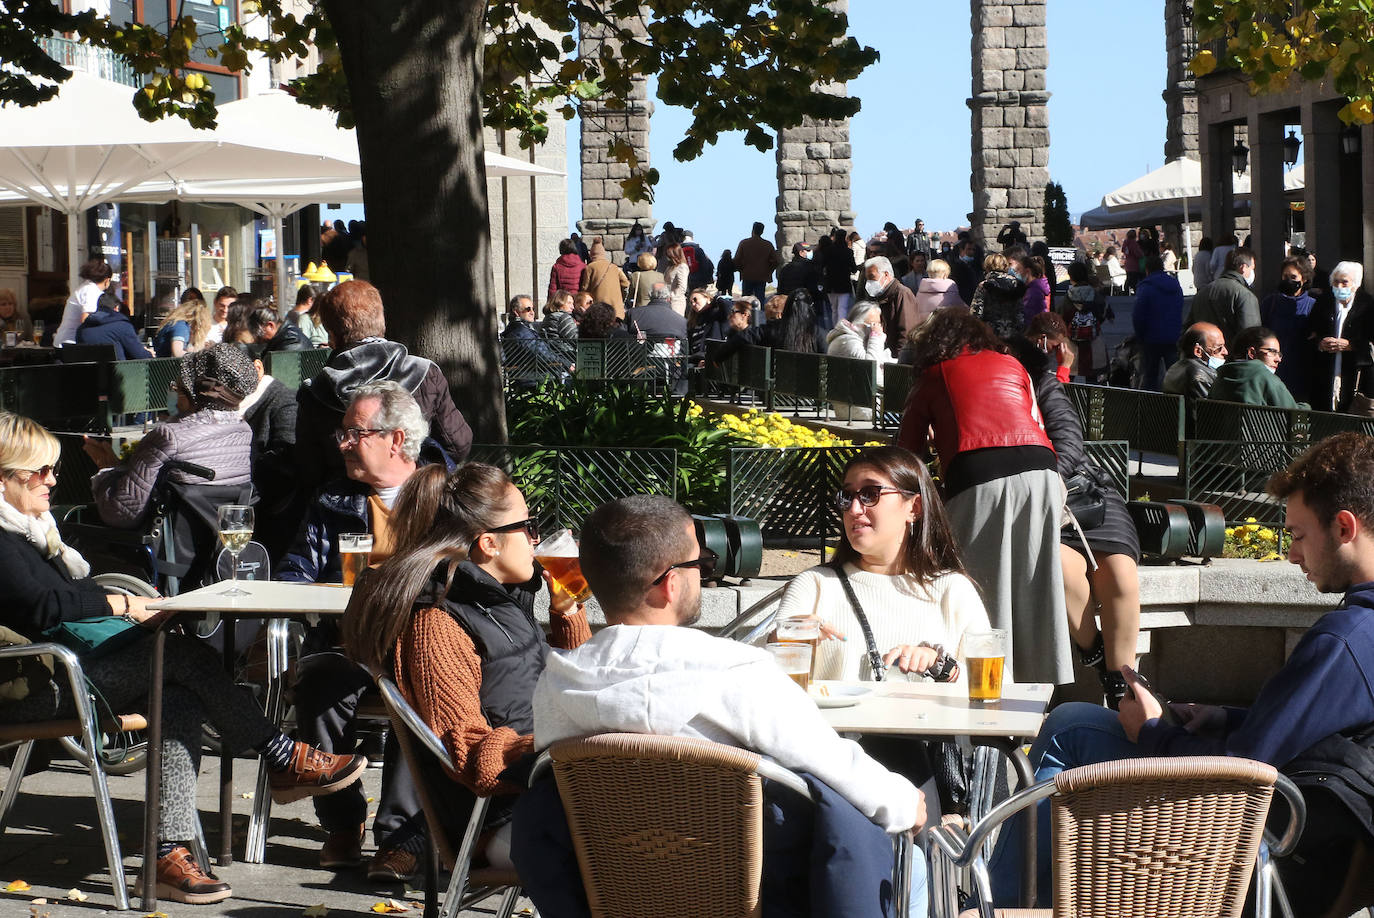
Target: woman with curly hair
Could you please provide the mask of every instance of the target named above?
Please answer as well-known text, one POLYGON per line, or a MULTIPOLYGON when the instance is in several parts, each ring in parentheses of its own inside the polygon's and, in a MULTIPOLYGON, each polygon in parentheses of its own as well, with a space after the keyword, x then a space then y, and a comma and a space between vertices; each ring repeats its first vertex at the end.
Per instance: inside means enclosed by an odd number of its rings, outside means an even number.
POLYGON ((942 494, 970 576, 982 589, 992 627, 1008 631, 1008 659, 1015 681, 1064 683, 1074 681, 1058 542, 1064 499, 1054 449, 1043 428, 1031 379, 990 327, 965 308, 948 307, 935 312, 914 347, 916 380, 905 407, 898 444, 927 459, 931 452, 931 430, 940 461, 942 494))
POLYGON ((604 302, 598 302, 588 306, 579 326, 579 338, 583 340, 625 338, 631 337, 616 314, 614 307, 604 302))

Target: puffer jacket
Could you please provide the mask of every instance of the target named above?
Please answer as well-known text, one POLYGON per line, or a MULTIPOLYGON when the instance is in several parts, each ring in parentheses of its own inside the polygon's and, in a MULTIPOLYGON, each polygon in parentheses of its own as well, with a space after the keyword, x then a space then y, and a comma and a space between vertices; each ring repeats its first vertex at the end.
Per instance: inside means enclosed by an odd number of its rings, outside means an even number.
MULTIPOLYGON (((199 464, 215 470, 214 485, 239 485, 249 483, 251 476, 252 429, 234 412, 206 408, 155 426, 140 442, 125 462, 97 473, 91 483, 95 503, 102 522, 118 528, 133 528, 144 518, 163 466, 174 460, 199 464)), ((186 484, 207 484, 204 480, 179 470, 171 470, 165 481, 186 484)))
POLYGON ((1003 271, 989 271, 977 286, 970 304, 973 313, 987 323, 999 338, 1008 339, 1024 331, 1026 324, 1022 303, 1026 290, 1026 285, 1010 273, 1003 271))
POLYGON ((966 305, 960 297, 957 286, 951 278, 936 278, 926 277, 921 279, 915 295, 916 301, 915 323, 912 330, 919 327, 938 309, 950 306, 962 306, 966 305))
POLYGON ((551 299, 556 292, 561 291, 578 292, 582 273, 586 265, 577 253, 567 253, 559 256, 551 268, 550 281, 546 299, 551 299))
POLYGON ((571 341, 576 341, 578 337, 578 327, 571 313, 560 311, 545 315, 541 323, 542 334, 547 338, 559 338, 571 341))

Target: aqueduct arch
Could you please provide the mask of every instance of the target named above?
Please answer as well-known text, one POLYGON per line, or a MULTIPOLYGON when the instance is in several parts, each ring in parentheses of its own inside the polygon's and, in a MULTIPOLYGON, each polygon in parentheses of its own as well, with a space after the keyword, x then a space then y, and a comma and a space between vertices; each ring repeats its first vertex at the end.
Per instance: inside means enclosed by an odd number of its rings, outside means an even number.
MULTIPOLYGON (((1047 0, 970 0, 972 33, 971 52, 971 195, 970 225, 985 239, 994 239, 1001 225, 1017 219, 1031 238, 1043 235, 1043 191, 1050 178, 1046 24, 1047 0)), ((783 249, 802 239, 813 240, 834 226, 852 227, 856 220, 851 201, 851 153, 848 121, 811 121, 781 132, 776 148, 778 193, 775 211, 776 243, 783 249)), ((621 250, 625 233, 636 219, 653 226, 652 204, 624 201, 618 181, 629 176, 625 165, 608 161, 606 146, 613 135, 629 139, 642 163, 649 161, 648 141, 653 105, 640 81, 626 108, 612 110, 593 102, 581 123, 582 217, 577 226, 584 235, 602 234, 610 251, 621 250)), ((1166 160, 1198 153, 1197 95, 1187 65, 1195 50, 1191 0, 1165 0, 1163 5, 1167 58, 1165 99, 1167 123, 1164 150, 1166 160)), ((581 36, 582 53, 593 53, 604 40, 603 33, 588 29, 581 36)), ((1101 137, 1110 139, 1105 117, 1092 114, 1104 122, 1101 137)), ((1103 35, 1104 47, 1122 36, 1103 35)), ((849 0, 836 0, 845 9, 849 0)))

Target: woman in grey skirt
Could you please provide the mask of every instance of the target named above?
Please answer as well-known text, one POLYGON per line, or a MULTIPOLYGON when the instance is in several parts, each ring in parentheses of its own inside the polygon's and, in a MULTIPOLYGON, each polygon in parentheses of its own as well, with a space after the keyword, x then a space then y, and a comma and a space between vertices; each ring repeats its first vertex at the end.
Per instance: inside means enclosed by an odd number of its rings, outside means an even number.
POLYGON ((934 314, 914 347, 917 378, 905 407, 898 444, 922 456, 929 456, 932 434, 940 462, 942 490, 951 522, 970 576, 982 588, 991 626, 1008 631, 1010 677, 1021 682, 1069 683, 1074 679, 1058 542, 1064 494, 1052 446, 1042 426, 1030 377, 988 326, 966 308, 948 307, 934 314))

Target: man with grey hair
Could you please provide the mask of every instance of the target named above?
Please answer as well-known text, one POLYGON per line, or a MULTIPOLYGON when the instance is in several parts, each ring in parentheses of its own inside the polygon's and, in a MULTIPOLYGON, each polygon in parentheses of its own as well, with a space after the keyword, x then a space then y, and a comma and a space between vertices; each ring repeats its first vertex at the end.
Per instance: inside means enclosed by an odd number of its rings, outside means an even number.
MULTIPOLYGON (((343 459, 346 476, 326 483, 314 496, 295 542, 278 569, 279 580, 309 583, 342 583, 339 537, 344 534, 371 535, 370 564, 389 558, 393 548, 392 510, 399 490, 423 462, 420 451, 431 428, 414 397, 399 383, 383 379, 354 388, 334 439, 343 459)), ((324 622, 308 630, 294 688, 298 733, 326 751, 355 746, 355 714, 359 699, 373 684, 369 674, 343 655, 336 623, 324 622)), ((378 850, 367 870, 370 879, 393 882, 414 874, 425 839, 421 805, 403 763, 389 739, 374 830, 378 850)), ((320 858, 322 868, 352 868, 362 862, 362 843, 368 807, 360 785, 315 808, 321 824, 328 834, 320 858)))
POLYGON ((864 289, 865 295, 879 306, 882 314, 883 326, 888 330, 887 345, 889 351, 894 358, 898 356, 909 332, 915 328, 918 309, 915 294, 897 279, 890 261, 886 256, 876 256, 864 261, 865 284, 864 289))

